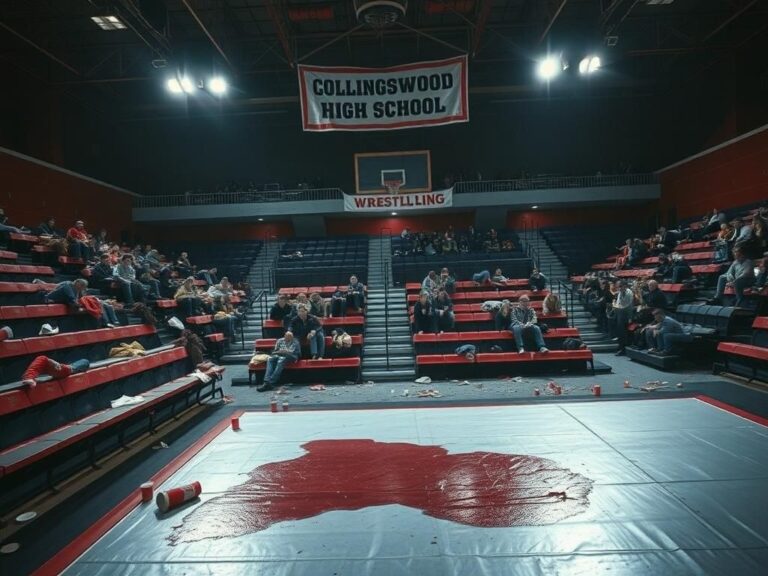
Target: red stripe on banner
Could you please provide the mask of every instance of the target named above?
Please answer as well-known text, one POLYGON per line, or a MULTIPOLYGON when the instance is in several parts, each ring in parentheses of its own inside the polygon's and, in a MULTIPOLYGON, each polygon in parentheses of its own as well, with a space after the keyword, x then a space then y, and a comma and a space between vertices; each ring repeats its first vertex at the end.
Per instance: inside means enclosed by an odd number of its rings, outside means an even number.
MULTIPOLYGON (((137 488, 116 506, 58 552, 44 564, 33 572, 31 576, 55 576, 60 574, 81 555, 134 509, 141 504, 141 490, 137 488)), ((222 420, 175 458, 158 471, 150 480, 158 487, 185 464, 216 437, 229 427, 232 417, 241 417, 246 411, 240 410, 222 420)))

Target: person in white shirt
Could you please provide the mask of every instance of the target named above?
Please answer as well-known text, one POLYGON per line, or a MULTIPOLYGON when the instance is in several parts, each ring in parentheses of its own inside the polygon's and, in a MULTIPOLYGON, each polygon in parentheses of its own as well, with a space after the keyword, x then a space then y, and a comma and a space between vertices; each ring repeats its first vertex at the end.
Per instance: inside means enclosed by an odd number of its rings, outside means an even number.
POLYGON ((628 337, 627 328, 633 312, 634 296, 633 292, 627 285, 625 281, 622 280, 617 283, 617 291, 612 306, 616 339, 619 345, 619 349, 615 355, 624 355, 628 337))

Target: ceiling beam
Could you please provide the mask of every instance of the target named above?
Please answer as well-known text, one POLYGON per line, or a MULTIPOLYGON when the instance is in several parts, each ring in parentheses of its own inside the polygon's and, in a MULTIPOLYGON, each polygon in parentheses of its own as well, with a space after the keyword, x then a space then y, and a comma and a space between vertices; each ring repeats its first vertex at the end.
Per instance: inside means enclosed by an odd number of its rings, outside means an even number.
POLYGON ((73 74, 77 76, 83 75, 75 68, 62 60, 35 42, 23 35, 4 23, 0 21, 0 27, 16 37, 34 48, 39 52, 66 69, 73 74))
POLYGON ((184 5, 212 44, 233 72, 237 71, 234 66, 222 48, 202 21, 188 0, 181 0, 184 5))
POLYGON ((538 40, 538 44, 541 44, 547 36, 555 22, 559 16, 566 4, 568 0, 562 0, 559 6, 555 12, 550 19, 545 29, 538 40))
POLYGON ((291 46, 290 36, 283 20, 282 16, 274 4, 274 0, 265 0, 265 6, 272 22, 275 27, 278 38, 281 44, 286 58, 289 64, 292 68, 295 67, 295 60, 291 46))
POLYGON ((492 6, 492 0, 485 0, 482 4, 480 12, 478 15, 473 37, 471 53, 473 58, 475 57, 479 49, 481 40, 492 6))
POLYGON ((716 35, 726 27, 732 22, 739 17, 757 3, 758 0, 750 0, 739 9, 730 16, 713 30, 706 36, 704 38, 701 42, 706 42, 716 35))

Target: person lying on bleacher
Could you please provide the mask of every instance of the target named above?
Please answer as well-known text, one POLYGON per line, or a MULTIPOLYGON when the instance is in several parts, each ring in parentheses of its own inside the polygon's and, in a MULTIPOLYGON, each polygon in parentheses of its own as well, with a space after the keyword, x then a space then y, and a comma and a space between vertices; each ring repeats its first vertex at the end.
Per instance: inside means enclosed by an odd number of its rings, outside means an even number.
POLYGON ((691 342, 692 337, 683 327, 678 321, 671 317, 666 315, 665 311, 661 309, 655 309, 653 312, 654 323, 643 328, 649 353, 660 355, 668 355, 672 353, 675 345, 680 343, 691 342))
POLYGON ((533 292, 537 292, 546 288, 547 279, 538 269, 534 268, 531 275, 529 279, 529 283, 531 288, 533 292))
POLYGON ((79 258, 86 262, 90 260, 92 256, 92 250, 90 244, 90 239, 82 220, 78 220, 67 232, 66 237, 69 244, 69 255, 74 258, 79 258))
POLYGON ((266 363, 266 369, 263 382, 256 390, 260 392, 270 390, 278 383, 285 365, 293 363, 300 359, 301 355, 300 345, 291 332, 287 331, 284 336, 276 341, 273 351, 266 363))
POLYGON ((288 329, 300 343, 305 341, 309 344, 310 352, 312 359, 323 359, 325 352, 325 336, 321 322, 317 317, 310 314, 306 305, 297 305, 297 315, 290 321, 288 329))
POLYGON ((30 230, 23 226, 19 227, 12 226, 9 222, 8 218, 5 214, 4 210, 0 207, 0 232, 5 233, 28 233, 30 230))
POLYGON ((293 309, 289 302, 288 296, 285 294, 279 294, 276 301, 272 306, 270 310, 269 316, 271 320, 275 320, 282 321, 284 327, 287 327, 287 319, 292 315, 293 309))
POLYGON ((86 359, 75 360, 72 364, 63 364, 56 361, 43 355, 34 358, 22 375, 21 383, 34 388, 37 384, 37 378, 41 376, 49 376, 53 379, 63 379, 73 374, 84 372, 90 367, 90 362, 86 359))
POLYGON ((346 301, 347 305, 358 311, 362 310, 365 304, 365 288, 363 284, 359 282, 356 275, 351 275, 347 290, 346 301))
POLYGON ((740 248, 736 247, 733 251, 734 258, 733 262, 725 274, 719 276, 715 295, 707 304, 721 304, 724 293, 727 286, 732 286, 736 297, 735 302, 736 307, 740 306, 744 295, 744 289, 753 285, 754 281, 754 270, 753 263, 740 248))
POLYGON ((75 310, 80 310, 79 299, 87 294, 88 282, 84 279, 77 279, 73 281, 65 281, 61 282, 52 290, 44 295, 43 300, 45 304, 64 304, 75 310))
POLYGON ((442 288, 438 290, 437 296, 434 300, 434 306, 439 332, 450 331, 454 330, 455 320, 455 316, 453 310, 453 303, 446 290, 442 288))
POLYGON ((120 288, 123 303, 127 306, 132 306, 136 300, 146 304, 146 290, 142 284, 136 278, 135 260, 133 254, 124 254, 121 258, 120 263, 113 269, 113 278, 118 284, 120 288))
POLYGON ((434 307, 429 297, 426 293, 422 292, 419 297, 418 301, 414 305, 413 311, 414 319, 414 329, 419 334, 423 334, 424 332, 437 333, 438 331, 437 319, 434 307))
POLYGON ((536 312, 530 306, 530 298, 526 295, 522 295, 518 301, 518 305, 511 309, 511 319, 510 328, 515 340, 519 355, 525 353, 523 338, 523 333, 528 332, 533 335, 538 352, 543 353, 549 352, 545 345, 541 330, 537 324, 537 319, 536 312))

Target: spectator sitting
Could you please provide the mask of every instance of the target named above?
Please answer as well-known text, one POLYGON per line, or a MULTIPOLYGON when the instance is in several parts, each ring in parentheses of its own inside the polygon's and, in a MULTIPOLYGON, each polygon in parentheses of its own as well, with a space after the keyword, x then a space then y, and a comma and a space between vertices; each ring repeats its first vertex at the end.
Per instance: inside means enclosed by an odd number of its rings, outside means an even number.
POLYGON ((446 232, 443 237, 442 242, 442 254, 456 253, 458 250, 457 244, 453 235, 448 232, 446 232))
POLYGON ((716 239, 712 242, 715 249, 715 253, 714 262, 717 263, 727 262, 729 258, 729 246, 735 239, 736 233, 736 229, 731 223, 722 223, 721 228, 716 239))
POLYGON ((176 268, 180 275, 187 276, 191 275, 192 271, 192 265, 188 257, 188 253, 182 251, 176 262, 176 268))
POLYGON ((703 228, 703 236, 714 232, 719 229, 721 224, 727 221, 727 218, 724 212, 720 212, 716 209, 713 209, 711 216, 706 220, 706 224, 703 228))
POLYGON ((617 291, 611 307, 613 318, 613 332, 619 344, 619 349, 615 355, 624 355, 628 336, 627 327, 632 315, 634 300, 634 296, 632 292, 628 287, 625 281, 619 281, 617 284, 617 291))
POLYGON ((230 341, 234 340, 236 326, 239 316, 234 309, 226 296, 215 296, 212 301, 213 319, 213 324, 221 328, 226 338, 230 339, 230 341))
POLYGON ((212 268, 208 270, 202 270, 198 271, 194 276, 195 279, 201 280, 205 280, 208 285, 213 285, 218 282, 217 275, 217 268, 212 268))
POLYGON ((410 240, 411 238, 411 234, 408 228, 406 226, 402 231, 400 235, 401 239, 406 240, 410 240))
POLYGON ((35 231, 38 236, 44 236, 54 238, 62 238, 61 234, 55 227, 55 217, 48 217, 45 221, 41 223, 35 231))
POLYGON ((655 309, 653 313, 655 324, 647 326, 643 329, 648 347, 648 352, 660 355, 666 355, 671 354, 675 345, 679 343, 691 342, 693 338, 690 333, 685 331, 680 323, 672 317, 666 315, 664 309, 655 309))
POLYGON ((272 353, 266 363, 266 369, 263 383, 256 390, 260 392, 270 390, 278 383, 283 370, 286 364, 290 364, 296 362, 301 356, 301 350, 298 342, 290 331, 286 331, 284 337, 277 340, 272 353))
POLYGON ((346 293, 340 290, 335 290, 329 301, 330 311, 329 317, 344 317, 346 313, 346 301, 347 303, 346 293))
POLYGON ((451 299, 446 291, 447 290, 440 288, 434 301, 434 305, 438 327, 440 332, 451 331, 454 329, 455 321, 455 316, 453 310, 453 304, 451 299))
POLYGON ((739 307, 743 299, 744 293, 744 289, 753 285, 754 281, 754 270, 752 261, 747 258, 745 254, 739 247, 733 249, 734 260, 726 273, 719 276, 715 295, 707 304, 721 304, 726 286, 732 286, 736 297, 734 306, 739 307))
POLYGON ((226 297, 230 298, 234 293, 232 285, 227 277, 222 277, 222 278, 219 284, 212 285, 208 288, 207 293, 211 298, 222 297, 226 297))
POLYGON ((536 292, 545 289, 547 284, 547 279, 538 269, 534 268, 531 275, 529 279, 529 284, 533 292, 536 292))
POLYGON ((554 293, 549 293, 545 298, 543 302, 542 310, 543 316, 553 315, 557 315, 561 314, 562 310, 561 306, 561 302, 558 295, 554 293))
POLYGON ((68 249, 71 257, 82 259, 85 263, 90 260, 92 253, 88 234, 85 229, 83 220, 78 220, 67 232, 68 249))
POLYGON ((444 289, 449 295, 453 295, 456 290, 456 279, 449 272, 447 267, 442 268, 438 282, 438 288, 444 289))
POLYGON ((107 231, 102 228, 96 236, 92 240, 92 249, 94 253, 100 253, 108 250, 109 246, 109 242, 107 236, 107 231))
POLYGON ((549 351, 545 346, 541 330, 537 324, 537 319, 535 311, 530 306, 530 299, 526 294, 519 298, 518 305, 511 310, 512 319, 510 328, 515 340, 519 355, 525 353, 523 338, 523 332, 529 332, 533 335, 538 352, 545 353, 549 351))
POLYGON ((636 321, 640 324, 646 324, 650 322, 653 310, 658 309, 665 309, 668 305, 665 294, 659 289, 657 280, 649 280, 647 284, 647 289, 641 291, 641 300, 636 310, 636 321))
POLYGON ((270 310, 269 316, 271 320, 275 320, 282 321, 285 328, 288 324, 288 319, 292 314, 292 308, 289 302, 288 296, 285 294, 279 294, 275 303, 270 310))
POLYGON ((99 263, 94 266, 91 270, 91 276, 93 280, 99 288, 101 290, 109 293, 113 279, 113 267, 110 262, 110 255, 105 253, 100 255, 99 259, 99 263))
POLYGON ((425 331, 433 333, 438 333, 437 321, 434 308, 427 294, 422 292, 419 297, 418 301, 414 305, 413 313, 414 317, 414 329, 419 334, 423 334, 425 331))
POLYGON ((288 330, 293 333, 296 339, 300 342, 305 340, 308 342, 312 359, 322 359, 325 354, 325 336, 322 325, 319 319, 308 312, 308 306, 302 305, 297 306, 297 313, 290 322, 288 330))
POLYGON ((192 316, 204 312, 203 302, 198 293, 195 287, 193 277, 187 277, 184 281, 178 288, 174 295, 174 298, 181 309, 184 316, 192 316))
POLYGON ((488 233, 485 241, 483 245, 485 250, 488 252, 499 252, 501 247, 498 235, 495 229, 491 228, 488 233))
POLYGON ((512 320, 511 305, 508 300, 503 300, 497 312, 494 317, 494 323, 497 331, 511 331, 512 320))
POLYGON ((62 255, 68 254, 68 242, 55 227, 55 219, 51 217, 42 222, 35 232, 38 235, 40 244, 53 249, 57 254, 62 255))
POLYGON ((761 290, 768 285, 768 278, 766 270, 768 263, 768 257, 764 257, 760 262, 758 268, 758 272, 755 278, 754 289, 757 290, 761 290))
POLYGON ((677 253, 673 253, 671 256, 672 262, 672 283, 681 283, 693 277, 693 273, 690 266, 681 255, 677 253))
POLYGON ((75 310, 81 311, 79 300, 82 296, 87 295, 88 282, 84 279, 78 279, 73 281, 65 281, 58 283, 54 289, 44 295, 43 300, 45 304, 64 304, 75 310))
POLYGON ((134 267, 134 257, 130 254, 126 254, 122 256, 120 263, 114 268, 113 279, 119 283, 121 291, 123 303, 127 306, 132 306, 136 300, 146 304, 146 291, 144 287, 136 278, 136 271, 134 267))
POLYGON ((347 289, 346 304, 358 311, 362 310, 365 304, 365 288, 363 284, 359 282, 356 275, 352 275, 350 278, 349 284, 347 289))
POLYGON ((438 280, 436 272, 433 270, 431 270, 422 282, 421 291, 430 295, 432 295, 436 292, 438 285, 438 280))
POLYGON ((329 305, 322 297, 317 291, 309 295, 310 310, 309 311, 311 315, 318 317, 326 317, 329 305))

